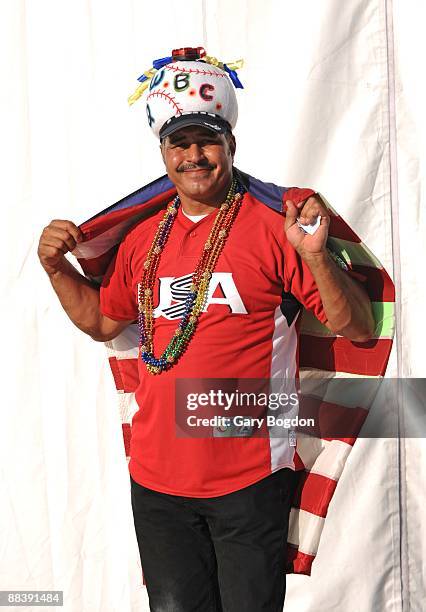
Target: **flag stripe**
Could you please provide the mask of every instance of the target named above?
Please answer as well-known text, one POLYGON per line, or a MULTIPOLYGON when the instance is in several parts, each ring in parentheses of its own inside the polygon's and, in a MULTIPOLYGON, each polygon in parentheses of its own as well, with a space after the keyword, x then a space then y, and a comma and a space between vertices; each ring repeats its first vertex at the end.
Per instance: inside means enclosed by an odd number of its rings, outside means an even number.
MULTIPOLYGON (((122 422, 127 424, 131 426, 132 420, 134 415, 137 411, 138 407, 134 393, 126 393, 121 391, 117 393, 119 400, 119 410, 122 422)), ((131 435, 131 429, 130 431, 130 437, 131 435)))
POLYGON ((318 516, 325 518, 330 501, 337 485, 337 481, 311 472, 301 472, 299 484, 293 502, 293 507, 297 508, 318 516))
POLYGON ((116 386, 118 390, 126 393, 135 392, 139 383, 138 366, 137 359, 118 359, 115 357, 109 357, 109 361, 116 386))
MULTIPOLYGON (((306 403, 306 398, 316 398, 315 402, 330 403, 330 413, 338 416, 338 410, 341 409, 349 412, 354 409, 368 411, 364 407, 373 403, 382 383, 382 379, 377 377, 370 377, 366 378, 362 377, 325 379, 309 378, 300 379, 300 385, 301 401, 306 403), (340 408, 333 408, 334 404, 340 408)), ((303 406, 309 413, 309 407, 305 405, 303 406)), ((318 407, 313 404, 313 412, 318 407)), ((343 413, 342 418, 347 417, 343 413)), ((353 418, 350 414, 348 418, 353 418)))
MULTIPOLYGON (((319 438, 330 438, 335 439, 356 437, 368 415, 368 411, 360 407, 348 407, 326 401, 321 397, 317 397, 306 395, 302 388, 302 393, 299 397, 298 419, 313 419, 314 426, 305 426, 300 430, 303 434, 319 438)), ((343 392, 338 395, 344 397, 343 392)))
POLYGON ((287 573, 295 573, 305 575, 311 575, 311 568, 312 564, 315 559, 315 555, 310 555, 302 552, 297 549, 299 548, 288 544, 287 547, 287 565, 286 569, 287 573))
MULTIPOLYGON (((85 274, 91 277, 92 279, 97 278, 99 279, 99 285, 108 267, 118 248, 118 244, 115 244, 112 248, 96 257, 89 258, 84 260, 84 264, 85 274)), ((80 264, 81 263, 82 259, 79 259, 80 264)))
POLYGON ((357 243, 361 243, 360 239, 357 235, 343 220, 340 216, 336 216, 330 215, 330 231, 334 237, 339 239, 353 242, 357 243))
POLYGON ((300 551, 310 555, 316 555, 318 549, 319 541, 324 523, 324 518, 301 509, 297 508, 292 508, 290 512, 288 543, 298 546, 300 551))
POLYGON ((346 443, 339 440, 328 441, 319 438, 303 437, 299 436, 297 440, 297 451, 301 460, 308 471, 336 480, 340 478, 342 472, 347 458, 352 447, 346 443))
MULTIPOLYGON (((326 370, 305 367, 301 367, 299 370, 299 376, 301 380, 308 379, 347 379, 348 377, 345 372, 337 372, 326 370)), ((350 378, 369 379, 382 379, 382 376, 378 375, 368 376, 367 375, 351 373, 350 378)))
POLYGON ((130 449, 131 431, 131 427, 129 423, 122 423, 122 428, 124 444, 126 457, 130 457, 130 449))
POLYGON ((393 283, 386 271, 382 268, 376 268, 357 264, 352 265, 352 270, 363 277, 363 285, 367 292, 371 301, 376 302, 395 302, 395 292, 393 283))
POLYGON ((387 339, 371 340, 364 343, 354 343, 344 337, 330 338, 320 338, 303 334, 300 339, 300 367, 305 367, 350 373, 363 374, 370 376, 380 375, 386 366, 391 347, 392 341, 387 339))

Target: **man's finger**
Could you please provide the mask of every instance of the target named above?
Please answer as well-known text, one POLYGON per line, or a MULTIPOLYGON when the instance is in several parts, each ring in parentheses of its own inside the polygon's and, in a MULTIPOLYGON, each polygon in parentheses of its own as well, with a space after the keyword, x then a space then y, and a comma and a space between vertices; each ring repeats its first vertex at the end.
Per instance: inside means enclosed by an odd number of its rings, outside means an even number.
POLYGON ((319 215, 321 218, 328 217, 329 213, 322 203, 315 198, 311 196, 305 203, 301 211, 300 218, 299 220, 302 224, 309 225, 315 222, 319 215))
POLYGON ((312 209, 313 208, 320 211, 319 214, 324 214, 327 210, 327 209, 323 202, 319 199, 313 196, 312 196, 308 198, 308 199, 304 201, 303 210, 303 211, 312 209))
POLYGON ((293 201, 287 199, 286 204, 285 230, 287 230, 295 224, 298 216, 299 212, 293 201))
POLYGON ((39 257, 43 258, 43 259, 47 258, 52 260, 58 258, 58 257, 66 254, 67 250, 65 252, 61 246, 57 244, 45 244, 39 251, 39 257))
POLYGON ((76 243, 83 241, 83 235, 80 229, 72 222, 68 220, 60 220, 56 219, 52 220, 49 226, 64 230, 71 234, 74 239, 76 243))
POLYGON ((306 225, 311 225, 315 223, 319 215, 320 216, 322 217, 319 212, 317 213, 300 216, 299 221, 301 224, 306 225))
POLYGON ((51 238, 55 238, 60 240, 64 242, 67 246, 68 250, 72 251, 76 246, 77 242, 72 234, 67 230, 59 228, 61 227, 50 226, 46 230, 43 237, 43 241, 48 242, 51 238))

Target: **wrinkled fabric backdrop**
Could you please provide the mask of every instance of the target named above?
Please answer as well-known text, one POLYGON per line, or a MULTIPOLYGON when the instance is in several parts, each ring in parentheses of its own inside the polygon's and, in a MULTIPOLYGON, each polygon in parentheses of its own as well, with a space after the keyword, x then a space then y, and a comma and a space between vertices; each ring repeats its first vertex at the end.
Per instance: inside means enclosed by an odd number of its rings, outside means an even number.
MULTIPOLYGON (((157 142, 148 129, 143 102, 127 107, 127 96, 135 90, 137 76, 176 47, 201 45, 224 62, 244 58, 246 67, 239 73, 245 89, 238 92, 240 116, 236 130, 238 167, 264 180, 288 186, 309 186, 321 191, 388 269, 398 289, 397 336, 387 376, 420 377, 425 375, 422 317, 425 307, 423 264, 425 256, 425 126, 422 119, 426 101, 424 74, 426 6, 422 1, 348 0, 206 0, 167 1, 127 0, 2 0, 0 5, 1 125, 2 264, 3 310, 2 366, 4 399, 1 404, 0 459, 0 589, 63 590, 65 612, 137 612, 148 610, 146 591, 141 585, 138 554, 131 513, 128 476, 114 388, 102 347, 72 327, 58 303, 35 254, 40 233, 52 218, 70 219, 78 223, 164 172, 157 142)), ((424 609, 425 569, 424 477, 426 452, 423 440, 358 440, 334 497, 311 577, 289 576, 286 609, 290 612, 391 612, 424 609)))

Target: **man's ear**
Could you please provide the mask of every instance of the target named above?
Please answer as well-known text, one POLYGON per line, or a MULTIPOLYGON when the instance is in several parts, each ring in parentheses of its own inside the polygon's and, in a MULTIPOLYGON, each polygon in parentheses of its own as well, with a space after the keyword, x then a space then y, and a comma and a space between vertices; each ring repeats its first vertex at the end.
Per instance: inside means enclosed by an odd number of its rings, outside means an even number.
POLYGON ((228 132, 227 137, 232 158, 234 161, 234 158, 236 150, 236 142, 235 137, 232 133, 228 132))
POLYGON ((163 161, 165 163, 164 146, 164 138, 161 142, 160 140, 160 145, 159 145, 163 161))

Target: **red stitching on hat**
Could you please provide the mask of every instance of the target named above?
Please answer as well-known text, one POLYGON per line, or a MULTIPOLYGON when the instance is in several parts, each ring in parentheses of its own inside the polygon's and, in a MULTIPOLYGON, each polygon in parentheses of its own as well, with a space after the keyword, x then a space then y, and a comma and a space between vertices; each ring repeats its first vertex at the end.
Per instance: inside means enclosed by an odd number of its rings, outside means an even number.
POLYGON ((177 102, 175 97, 171 95, 163 89, 162 91, 154 91, 149 94, 147 98, 147 102, 152 97, 163 97, 169 101, 174 107, 176 109, 177 113, 182 114, 183 112, 183 108, 179 106, 177 102))
POLYGON ((173 71, 177 72, 186 73, 191 73, 205 75, 210 76, 225 77, 227 73, 221 73, 207 70, 203 70, 190 68, 179 68, 175 66, 171 65, 167 65, 166 68, 173 71))

